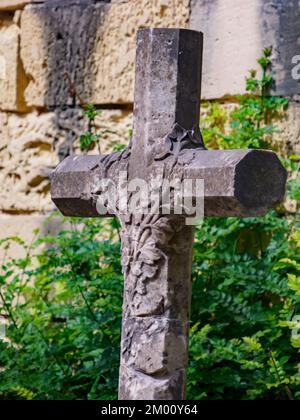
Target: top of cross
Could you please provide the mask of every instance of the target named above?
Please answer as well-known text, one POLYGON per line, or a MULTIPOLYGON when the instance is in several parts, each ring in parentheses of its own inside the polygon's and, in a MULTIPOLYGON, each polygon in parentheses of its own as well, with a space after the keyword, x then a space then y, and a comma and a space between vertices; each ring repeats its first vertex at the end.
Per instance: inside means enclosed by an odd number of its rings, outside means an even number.
POLYGON ((163 145, 166 136, 171 133, 175 125, 190 131, 199 124, 201 83, 202 61, 202 50, 203 36, 201 32, 182 29, 156 29, 142 29, 138 31, 137 38, 136 65, 134 104, 134 125, 132 150, 133 156, 139 156, 140 165, 148 165, 153 161, 154 155, 163 145))

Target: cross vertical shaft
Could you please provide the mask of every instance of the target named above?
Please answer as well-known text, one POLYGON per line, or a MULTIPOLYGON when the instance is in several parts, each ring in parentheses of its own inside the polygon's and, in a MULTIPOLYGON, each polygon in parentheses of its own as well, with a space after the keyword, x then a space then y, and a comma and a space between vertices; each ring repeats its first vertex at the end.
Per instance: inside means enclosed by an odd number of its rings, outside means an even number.
MULTIPOLYGON (((186 372, 188 357, 188 339, 191 285, 191 276, 193 228, 185 225, 185 221, 182 217, 155 215, 137 217, 133 214, 128 224, 123 220, 122 250, 125 281, 124 294, 119 395, 120 399, 185 399, 186 372)), ((163 144, 165 138, 172 130, 176 123, 188 131, 199 124, 202 53, 202 33, 177 29, 151 29, 139 31, 137 41, 136 76, 134 114, 134 128, 129 173, 131 178, 138 176, 148 181, 155 172, 154 156, 163 144)))
POLYGON ((195 31, 180 29, 169 29, 152 28, 139 30, 137 36, 136 66, 134 104, 134 123, 132 149, 132 163, 130 167, 131 177, 145 172, 145 168, 150 167, 155 153, 162 144, 167 134, 169 134, 176 123, 188 130, 199 124, 202 65, 203 34, 195 31))
POLYGON ((119 398, 130 400, 140 399, 151 400, 179 400, 185 398, 186 373, 188 358, 188 340, 190 305, 193 227, 185 225, 184 219, 153 216, 149 223, 135 224, 128 225, 123 233, 123 263, 125 280, 122 330, 119 398), (127 256, 132 259, 128 261, 127 256))

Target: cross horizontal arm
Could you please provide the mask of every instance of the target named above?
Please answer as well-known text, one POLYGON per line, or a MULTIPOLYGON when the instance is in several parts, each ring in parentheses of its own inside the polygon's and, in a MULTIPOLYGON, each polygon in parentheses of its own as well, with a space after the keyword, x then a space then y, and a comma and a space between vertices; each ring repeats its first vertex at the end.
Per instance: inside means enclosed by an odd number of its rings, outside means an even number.
POLYGON ((99 216, 96 207, 96 201, 93 192, 95 188, 96 168, 98 173, 104 172, 104 166, 102 162, 103 156, 70 156, 63 161, 54 171, 51 178, 51 194, 52 200, 64 216, 87 217, 95 217, 99 216))
MULTIPOLYGON (((190 160, 188 153, 183 155, 190 163, 178 162, 173 168, 172 177, 187 179, 204 179, 204 207, 206 216, 255 216, 264 214, 270 208, 283 199, 286 179, 286 173, 275 153, 269 151, 255 150, 190 150, 190 160)), ((99 217, 96 206, 97 196, 97 182, 106 176, 117 184, 119 171, 126 168, 119 164, 122 152, 113 155, 113 162, 107 170, 107 160, 102 156, 77 156, 69 157, 59 165, 52 175, 52 199, 60 211, 66 216, 99 217)), ((152 168, 155 174, 155 166, 158 170, 169 163, 167 158, 165 162, 157 162, 152 168)))
POLYGON ((283 201, 287 175, 286 171, 275 153, 270 151, 262 150, 239 149, 235 150, 224 150, 198 151, 193 162, 184 169, 185 178, 198 179, 204 179, 204 211, 206 216, 229 216, 248 217, 264 215, 271 208, 275 205, 283 201))

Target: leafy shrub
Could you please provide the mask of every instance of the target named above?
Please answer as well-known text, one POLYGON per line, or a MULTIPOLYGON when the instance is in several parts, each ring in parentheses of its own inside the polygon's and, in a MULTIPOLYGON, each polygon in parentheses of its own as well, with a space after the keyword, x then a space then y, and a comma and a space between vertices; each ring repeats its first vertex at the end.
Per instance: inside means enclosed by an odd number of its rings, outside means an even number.
MULTIPOLYGON (((300 342, 297 332, 300 328, 300 316, 300 292, 299 271, 300 267, 299 214, 300 182, 298 156, 282 159, 291 176, 288 187, 289 200, 294 200, 294 210, 291 214, 282 206, 261 218, 207 218, 197 230, 194 251, 192 317, 191 337, 190 341, 189 396, 196 399, 289 399, 300 398, 300 371, 299 356, 300 342)), ((273 124, 276 119, 282 119, 288 101, 284 98, 268 96, 273 80, 269 73, 271 49, 265 49, 263 57, 258 61, 262 68, 262 78, 258 81, 255 71, 251 70, 246 82, 248 94, 239 98, 239 105, 229 114, 217 104, 213 103, 204 122, 204 137, 209 145, 224 148, 237 148, 242 147, 259 148, 274 147, 271 136, 279 129, 273 124), (229 119, 229 130, 226 130, 227 119, 229 119)))
MULTIPOLYGON (((300 186, 297 155, 282 160, 291 174, 288 191, 295 208, 290 212, 281 206, 261 218, 207 218, 197 227, 194 251, 192 311, 190 344, 190 363, 188 373, 188 399, 300 399, 300 366, 299 362, 300 340, 300 235, 299 216, 300 186)), ((11 241, 16 241, 25 248, 25 257, 21 259, 4 258, 1 265, 0 288, 1 315, 7 320, 6 340, 0 340, 0 399, 116 399, 117 392, 122 294, 122 278, 120 260, 119 226, 115 218, 108 222, 72 219, 70 228, 62 230, 57 236, 42 238, 31 245, 24 244, 18 237, 1 241, 2 249, 7 248, 11 241)), ((208 145, 212 147, 265 147, 272 144, 272 135, 277 129, 273 124, 275 118, 280 118, 288 101, 267 95, 273 79, 267 73, 270 63, 270 51, 266 49, 260 63, 263 68, 263 75, 260 81, 252 71, 247 81, 248 95, 239 99, 239 104, 229 116, 219 105, 212 104, 204 123, 204 136, 208 145)), ((91 107, 86 110, 94 121, 95 111, 91 107)))
MULTIPOLYGON (((108 235, 106 239, 98 239, 99 231, 108 231, 99 220, 72 221, 71 228, 60 232, 56 237, 46 237, 36 242, 33 247, 26 250, 26 258, 2 263, 2 274, 0 278, 1 292, 0 297, 7 320, 7 341, 0 341, 0 397, 7 399, 25 398, 30 399, 106 399, 115 398, 118 378, 120 327, 122 300, 122 276, 120 264, 120 244, 108 235), (41 251, 35 250, 41 243, 47 247, 41 251)), ((111 227, 107 233, 111 233, 111 227)))
POLYGON ((297 230, 294 222, 285 219, 274 211, 262 218, 252 219, 208 219, 197 229, 193 273, 193 296, 189 378, 189 396, 196 399, 207 399, 300 398, 299 339, 292 342, 290 329, 296 328, 295 315, 299 312, 300 294, 299 271, 299 225, 297 230))

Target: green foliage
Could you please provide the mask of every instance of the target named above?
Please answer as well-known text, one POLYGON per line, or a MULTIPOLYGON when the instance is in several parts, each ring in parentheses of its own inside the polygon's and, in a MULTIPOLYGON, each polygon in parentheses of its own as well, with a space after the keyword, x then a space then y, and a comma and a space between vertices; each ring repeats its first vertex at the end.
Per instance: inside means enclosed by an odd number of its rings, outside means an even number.
POLYGON ((272 135, 278 131, 277 127, 271 123, 276 119, 282 118, 289 101, 285 98, 272 96, 268 95, 273 84, 273 77, 267 72, 271 65, 270 56, 271 52, 271 48, 266 48, 263 55, 258 61, 262 69, 262 75, 261 79, 257 79, 257 71, 251 70, 246 81, 246 89, 249 94, 237 97, 238 105, 230 114, 229 123, 230 128, 229 133, 225 133, 226 121, 226 113, 217 103, 213 103, 208 117, 204 123, 203 137, 206 143, 213 147, 224 148, 269 148, 272 144, 272 135))
MULTIPOLYGON (((290 173, 288 189, 289 200, 294 200, 293 212, 281 206, 262 218, 207 218, 197 227, 194 249, 192 308, 188 385, 188 399, 300 399, 300 237, 299 206, 300 200, 299 155, 281 159, 290 173)), ((0 399, 115 399, 117 395, 121 312, 122 304, 122 278, 120 260, 119 225, 116 219, 104 223, 97 220, 73 220, 55 237, 48 236, 28 245, 18 238, 11 238, 0 242, 3 252, 13 241, 24 247, 24 257, 20 259, 3 258, 0 275, 0 314, 7 320, 6 339, 0 341, 0 399)), ((211 147, 264 147, 272 145, 272 135, 276 130, 275 121, 282 116, 286 100, 266 95, 272 81, 268 73, 270 62, 270 51, 266 49, 260 62, 263 72, 262 79, 257 80, 254 71, 247 80, 248 95, 243 97, 230 115, 215 102, 208 107, 204 133, 207 145, 211 147), (225 135, 228 126, 230 133, 225 135)), ((94 122, 97 113, 91 105, 86 111, 86 116, 94 122)))
POLYGON ((289 220, 274 211, 262 218, 236 219, 206 219, 197 230, 194 251, 192 325, 190 350, 191 356, 190 367, 189 396, 196 399, 247 399, 262 398, 266 399, 289 398, 300 398, 299 351, 294 348, 291 342, 291 331, 296 327, 293 321, 296 314, 300 314, 300 285, 298 276, 300 272, 300 241, 296 242, 300 229, 293 217, 289 220))
POLYGON ((100 135, 98 134, 93 134, 90 132, 86 132, 85 134, 81 135, 80 140, 80 147, 81 151, 88 150, 94 147, 95 143, 98 144, 100 139, 100 135))
POLYGON ((92 104, 87 104, 86 106, 85 104, 83 115, 89 119, 89 121, 93 122, 100 113, 95 110, 95 106, 92 104))
MULTIPOLYGON (((300 228, 299 215, 300 193, 299 156, 294 155, 282 160, 290 175, 288 186, 288 199, 294 201, 294 212, 288 212, 282 205, 262 218, 213 218, 205 219, 197 230, 194 251, 192 317, 188 394, 193 399, 300 399, 300 367, 299 363, 300 343, 300 228)), ((249 94, 239 98, 238 104, 229 115, 218 103, 209 104, 204 124, 204 137, 209 147, 234 148, 272 148, 272 134, 278 131, 275 122, 284 116, 287 99, 267 96, 273 82, 269 73, 271 49, 266 49, 263 56, 258 62, 262 68, 262 78, 258 81, 255 71, 251 71, 246 83, 249 94)))
POLYGON ((101 111, 96 111, 94 104, 88 104, 84 106, 84 110, 83 115, 88 119, 89 123, 88 131, 80 136, 79 142, 81 151, 88 151, 96 146, 97 146, 99 154, 101 154, 101 150, 100 143, 103 136, 109 133, 116 134, 111 130, 105 129, 98 131, 97 130, 95 122, 96 117, 101 115, 101 111))
MULTIPOLYGON (((105 229, 101 222, 93 220, 73 221, 70 229, 61 231, 56 237, 48 237, 40 239, 30 248, 25 250, 25 258, 16 260, 6 261, 2 264, 0 281, 1 291, 0 297, 7 320, 7 340, 0 342, 0 399, 105 399, 115 398, 118 378, 120 326, 122 299, 122 277, 119 258, 121 245, 111 237, 112 228, 105 229), (98 235, 100 229, 108 238, 99 240, 98 235), (47 247, 43 251, 35 248, 41 244, 47 247)), ((113 221, 115 230, 119 226, 113 221)))

